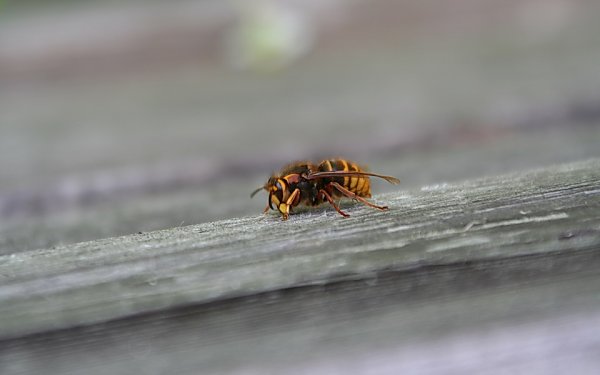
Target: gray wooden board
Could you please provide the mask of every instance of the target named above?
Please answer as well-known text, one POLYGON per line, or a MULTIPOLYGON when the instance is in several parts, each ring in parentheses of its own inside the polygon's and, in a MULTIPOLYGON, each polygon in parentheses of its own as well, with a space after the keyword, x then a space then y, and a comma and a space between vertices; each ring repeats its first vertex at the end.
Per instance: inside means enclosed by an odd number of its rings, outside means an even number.
MULTIPOLYGON (((53 209, 28 217, 0 218, 0 254, 9 254, 21 251, 137 233, 255 214, 260 212, 266 203, 264 195, 249 199, 250 191, 265 182, 271 171, 279 168, 290 160, 278 156, 267 165, 251 162, 235 170, 222 168, 221 174, 188 182, 181 186, 139 181, 140 191, 121 189, 100 193, 91 181, 87 185, 82 181, 76 197, 62 195, 47 185, 43 185, 44 191, 41 195, 53 209)), ((600 118, 597 122, 586 125, 568 122, 554 130, 522 131, 490 141, 473 140, 465 144, 421 148, 399 147, 376 151, 362 157, 352 156, 347 152, 341 154, 355 160, 367 163, 371 170, 400 177, 402 181, 402 189, 411 189, 442 182, 452 183, 486 175, 496 175, 596 157, 600 157, 600 118)), ((373 193, 392 192, 399 188, 382 181, 373 181, 373 193)), ((117 186, 119 181, 128 181, 131 177, 124 173, 109 175, 105 176, 117 186)), ((160 176, 158 171, 147 170, 143 173, 131 171, 135 175, 160 176)), ((203 169, 190 162, 184 170, 197 171, 203 169)), ((41 200, 34 197, 32 201, 39 205, 41 200)))
POLYGON ((597 295, 600 285, 597 270, 600 263, 598 251, 583 251, 573 254, 532 256, 517 259, 431 267, 405 272, 382 272, 373 278, 291 289, 220 302, 136 316, 107 323, 24 337, 4 342, 0 357, 4 365, 3 373, 146 373, 397 373, 401 371, 428 373, 502 372, 529 369, 529 373, 550 373, 569 368, 578 373, 586 373, 585 368, 599 365, 597 351, 600 316, 597 295))
POLYGON ((160 231, 0 256, 0 373, 78 373, 156 373, 239 372, 326 372, 419 370, 425 373, 525 369, 540 373, 563 368, 569 359, 577 359, 580 373, 598 367, 598 325, 584 323, 600 321, 600 258, 600 159, 528 172, 378 195, 374 200, 390 205, 391 211, 381 212, 357 205, 345 206, 352 218, 343 219, 330 209, 301 212, 283 223, 276 215, 246 217, 160 231))

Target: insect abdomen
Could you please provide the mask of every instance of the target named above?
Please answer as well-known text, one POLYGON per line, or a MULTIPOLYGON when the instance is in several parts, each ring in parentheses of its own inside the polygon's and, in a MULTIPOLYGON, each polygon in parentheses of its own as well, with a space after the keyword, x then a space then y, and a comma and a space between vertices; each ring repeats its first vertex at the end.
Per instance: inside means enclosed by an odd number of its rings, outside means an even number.
MULTIPOLYGON (((331 181, 337 182, 352 192, 362 197, 371 197, 369 177, 363 176, 345 176, 343 177, 336 177, 324 179, 325 184, 331 181)), ((318 171, 356 171, 358 172, 363 171, 356 163, 342 159, 332 159, 328 160, 325 160, 320 163, 318 167, 318 171)))

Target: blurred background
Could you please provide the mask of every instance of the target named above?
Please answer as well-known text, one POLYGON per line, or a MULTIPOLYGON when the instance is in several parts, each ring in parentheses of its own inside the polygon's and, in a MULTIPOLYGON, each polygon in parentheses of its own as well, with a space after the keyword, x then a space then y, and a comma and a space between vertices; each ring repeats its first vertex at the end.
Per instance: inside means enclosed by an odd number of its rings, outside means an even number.
POLYGON ((454 181, 600 156, 600 2, 592 0, 419 0, 169 0, 70 1, 0 0, 0 254, 185 225, 238 216, 259 214, 267 201, 263 194, 250 201, 249 192, 264 183, 272 171, 293 160, 341 156, 369 166, 371 170, 400 177, 400 187, 374 182, 375 193, 454 181))

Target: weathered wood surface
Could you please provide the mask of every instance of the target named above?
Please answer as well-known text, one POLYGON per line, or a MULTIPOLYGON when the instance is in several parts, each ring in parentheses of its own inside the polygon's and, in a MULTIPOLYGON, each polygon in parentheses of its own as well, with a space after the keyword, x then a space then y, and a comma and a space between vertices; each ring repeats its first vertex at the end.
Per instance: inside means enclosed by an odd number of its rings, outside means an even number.
POLYGON ((599 368, 600 329, 600 159, 530 172, 395 192, 375 197, 392 208, 387 213, 353 205, 346 208, 352 217, 345 220, 329 209, 301 213, 282 223, 276 215, 246 217, 160 231, 0 256, 0 373, 77 373, 84 367, 86 373, 265 373, 321 373, 418 371, 425 373, 503 372, 518 369, 536 373, 565 370, 568 362, 579 374, 599 368))
MULTIPOLYGON (((215 36, 229 33, 231 2, 214 1, 124 2, 68 2, 68 6, 12 11, 8 5, 0 13, 0 374, 251 373, 599 373, 598 161, 464 183, 457 181, 600 157, 598 1, 589 0, 562 2, 402 2, 386 0, 337 4, 334 17, 320 15, 327 27, 308 57, 275 75, 236 74, 217 61, 223 49, 215 36), (402 191, 376 197, 394 206, 387 214, 352 205, 352 219, 343 220, 330 210, 302 214, 283 224, 275 216, 258 216, 265 199, 248 200, 248 194, 270 171, 295 158, 317 158, 344 156, 403 179, 402 191), (145 234, 80 243, 139 231, 145 234), (155 232, 192 223, 206 224, 155 232)), ((376 193, 397 187, 375 184, 376 193)))

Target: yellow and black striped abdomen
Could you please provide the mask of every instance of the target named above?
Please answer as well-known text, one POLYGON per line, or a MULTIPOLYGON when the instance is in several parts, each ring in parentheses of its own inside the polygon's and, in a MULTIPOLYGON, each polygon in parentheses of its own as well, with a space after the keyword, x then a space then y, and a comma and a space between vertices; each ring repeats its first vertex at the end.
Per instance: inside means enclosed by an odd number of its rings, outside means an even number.
MULTIPOLYGON (((371 197, 369 177, 365 176, 357 177, 359 176, 345 176, 341 177, 324 178, 322 182, 323 186, 332 181, 337 182, 352 192, 361 197, 371 197)), ((321 162, 318 167, 318 171, 322 171, 326 172, 333 171, 354 171, 359 172, 364 171, 356 163, 342 159, 329 159, 321 162)))

